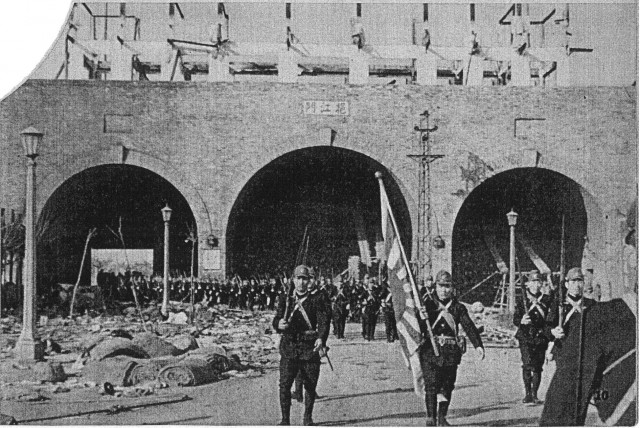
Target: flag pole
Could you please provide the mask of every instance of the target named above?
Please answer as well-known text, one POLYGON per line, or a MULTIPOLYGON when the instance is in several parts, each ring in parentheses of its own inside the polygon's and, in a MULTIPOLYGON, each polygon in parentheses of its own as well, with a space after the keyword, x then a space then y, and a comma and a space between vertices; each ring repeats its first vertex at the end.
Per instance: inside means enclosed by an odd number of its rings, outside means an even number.
POLYGON ((404 248, 402 244, 400 235, 395 218, 391 209, 390 204, 382 178, 383 174, 379 171, 375 173, 375 175, 379 182, 381 195, 381 200, 383 203, 382 209, 387 211, 391 219, 394 230, 397 237, 400 249, 411 287, 414 298, 413 299, 420 316, 425 322, 428 334, 435 356, 439 356, 439 352, 437 348, 429 320, 413 277, 404 248))

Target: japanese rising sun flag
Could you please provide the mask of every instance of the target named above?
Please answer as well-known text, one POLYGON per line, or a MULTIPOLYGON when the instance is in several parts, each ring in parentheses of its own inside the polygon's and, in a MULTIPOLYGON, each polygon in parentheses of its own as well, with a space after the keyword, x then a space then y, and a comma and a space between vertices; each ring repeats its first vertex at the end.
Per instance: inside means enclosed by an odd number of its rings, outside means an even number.
POLYGON ((400 239, 399 233, 380 173, 376 173, 380 186, 382 223, 382 229, 385 247, 383 257, 386 261, 388 272, 388 282, 392 293, 393 303, 402 352, 405 362, 412 373, 415 393, 420 397, 424 397, 424 382, 418 352, 422 337, 418 321, 418 316, 412 291, 415 287, 415 282, 412 275, 405 252, 400 239))

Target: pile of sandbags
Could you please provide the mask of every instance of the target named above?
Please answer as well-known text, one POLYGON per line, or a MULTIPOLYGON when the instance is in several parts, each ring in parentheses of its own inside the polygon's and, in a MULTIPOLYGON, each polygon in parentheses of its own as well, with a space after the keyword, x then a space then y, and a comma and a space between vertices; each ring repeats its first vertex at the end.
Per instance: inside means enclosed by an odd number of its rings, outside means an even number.
POLYGON ((237 355, 229 355, 224 347, 216 345, 204 348, 197 348, 197 341, 179 337, 178 343, 186 347, 182 349, 152 333, 141 333, 129 339, 125 337, 106 337, 86 349, 83 358, 85 358, 82 374, 85 379, 101 384, 107 382, 115 386, 132 386, 156 381, 173 386, 194 386, 212 382, 221 378, 221 373, 231 370, 239 370, 243 368, 237 355))

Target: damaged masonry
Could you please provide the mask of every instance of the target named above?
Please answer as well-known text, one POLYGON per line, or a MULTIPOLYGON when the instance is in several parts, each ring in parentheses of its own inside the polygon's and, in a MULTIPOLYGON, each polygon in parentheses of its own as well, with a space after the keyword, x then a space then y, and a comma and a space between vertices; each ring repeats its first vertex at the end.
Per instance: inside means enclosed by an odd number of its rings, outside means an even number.
MULTIPOLYGON (((571 393, 559 392, 553 380, 572 369, 552 352, 577 348, 576 364, 587 373, 592 352, 581 352, 598 335, 589 314, 629 316, 610 329, 636 327, 627 305, 637 288, 637 7, 627 3, 464 3, 91 2, 74 4, 51 51, 26 81, 0 102, 0 403, 9 423, 147 423, 233 425, 324 423, 331 425, 423 425, 432 424, 537 425, 555 404, 575 398, 573 423, 607 422, 632 407, 606 414, 601 409, 632 375, 590 388, 577 375, 571 393), (287 391, 296 371, 304 371, 303 390, 287 391), (581 321, 571 336, 570 317, 581 321), (527 339, 538 347, 530 354, 527 339)), ((624 352, 635 356, 636 342, 621 334, 624 352)))

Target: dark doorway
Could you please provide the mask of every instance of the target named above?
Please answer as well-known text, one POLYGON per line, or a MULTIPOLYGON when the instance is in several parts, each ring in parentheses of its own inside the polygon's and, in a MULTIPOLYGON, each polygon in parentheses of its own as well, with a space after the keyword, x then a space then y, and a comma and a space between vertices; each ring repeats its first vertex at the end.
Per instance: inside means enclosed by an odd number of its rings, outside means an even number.
POLYGON ((336 275, 346 269, 349 256, 360 255, 358 244, 358 231, 363 232, 369 244, 371 254, 375 256, 375 243, 381 234, 379 183, 374 175, 377 170, 383 172, 387 191, 398 222, 404 245, 411 250, 411 222, 406 202, 394 178, 381 164, 366 156, 350 150, 332 147, 312 147, 291 152, 273 161, 256 173, 241 192, 231 211, 227 233, 227 272, 241 276, 290 273, 302 246, 306 256, 306 263, 320 269, 323 275, 336 275), (307 246, 302 244, 305 228, 309 237, 307 246))
MULTIPOLYGON (((452 266, 454 279, 460 286, 462 293, 498 270, 496 259, 490 251, 490 241, 508 267, 509 263, 509 228, 506 215, 512 208, 518 215, 516 229, 516 269, 526 273, 537 268, 522 241, 522 237, 552 272, 559 272, 560 262, 562 217, 565 216, 565 236, 566 268, 580 266, 587 232, 587 214, 579 185, 565 176, 554 171, 538 168, 519 168, 501 173, 486 180, 472 191, 463 204, 454 223, 452 250, 452 266)), ((489 281, 464 297, 467 302, 480 301, 486 305, 492 304, 502 275, 496 275, 489 281)))
MULTIPOLYGON (((90 242, 90 248, 101 249, 122 249, 123 245, 118 237, 120 229, 127 249, 154 249, 153 271, 162 274, 164 239, 164 225, 161 210, 167 203, 173 211, 170 223, 170 267, 172 274, 190 273, 191 259, 191 244, 184 242, 190 230, 196 231, 194 216, 186 200, 176 188, 162 177, 141 167, 126 165, 104 165, 87 169, 66 180, 52 195, 46 203, 38 220, 38 271, 39 285, 46 287, 56 283, 75 283, 78 273, 88 231, 95 226, 97 233, 90 242)), ((89 285, 91 261, 88 253, 80 284, 89 285)))

